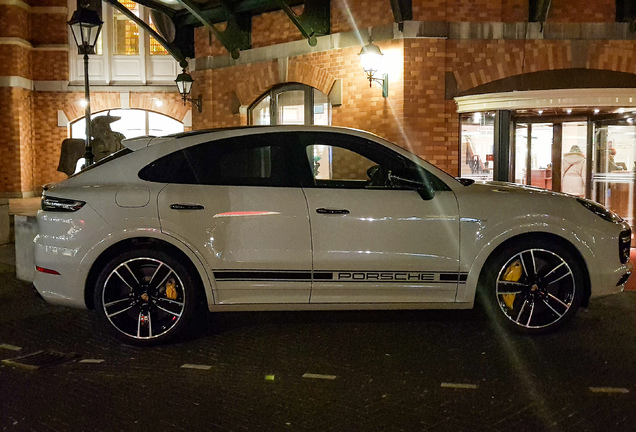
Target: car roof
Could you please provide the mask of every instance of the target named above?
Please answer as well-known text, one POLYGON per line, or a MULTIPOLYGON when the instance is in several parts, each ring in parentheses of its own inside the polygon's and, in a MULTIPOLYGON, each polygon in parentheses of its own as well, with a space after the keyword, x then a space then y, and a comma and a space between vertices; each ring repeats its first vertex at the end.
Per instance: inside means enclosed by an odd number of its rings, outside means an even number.
POLYGON ((308 125, 251 125, 247 126, 238 126, 218 128, 204 129, 194 131, 178 133, 171 136, 179 138, 194 136, 207 133, 215 133, 234 130, 249 131, 265 131, 269 132, 286 131, 333 131, 344 132, 348 131, 355 132, 361 132, 366 134, 373 135, 372 133, 358 129, 336 126, 308 125))
POLYGON ((283 132, 329 132, 342 133, 364 137, 377 139, 386 142, 386 140, 372 133, 352 128, 333 126, 299 125, 255 125, 253 126, 240 126, 206 129, 178 133, 160 137, 149 136, 139 137, 123 140, 122 144, 126 147, 134 151, 169 140, 178 140, 196 137, 202 135, 211 135, 211 139, 214 135, 221 134, 227 134, 228 132, 237 131, 237 135, 249 135, 264 132, 268 133, 283 132))

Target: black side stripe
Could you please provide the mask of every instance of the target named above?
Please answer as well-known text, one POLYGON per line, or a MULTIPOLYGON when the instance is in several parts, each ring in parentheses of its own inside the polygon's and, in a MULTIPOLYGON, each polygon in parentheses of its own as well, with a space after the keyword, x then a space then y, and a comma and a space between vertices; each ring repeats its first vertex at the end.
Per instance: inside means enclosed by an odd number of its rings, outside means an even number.
POLYGON ((214 274, 215 278, 220 281, 239 280, 296 280, 311 281, 311 272, 289 272, 267 271, 215 271, 214 274))
POLYGON ((467 279, 467 273, 444 273, 440 274, 440 280, 443 281, 453 281, 465 282, 467 279))
MULTIPOLYGON (((378 272, 368 271, 339 271, 319 271, 313 272, 313 280, 318 281, 361 282, 415 282, 446 283, 467 282, 467 273, 416 272, 412 271, 395 272, 391 271, 378 272)), ((216 280, 221 281, 312 281, 312 271, 276 271, 272 270, 256 271, 226 270, 224 271, 217 271, 213 273, 216 280)))

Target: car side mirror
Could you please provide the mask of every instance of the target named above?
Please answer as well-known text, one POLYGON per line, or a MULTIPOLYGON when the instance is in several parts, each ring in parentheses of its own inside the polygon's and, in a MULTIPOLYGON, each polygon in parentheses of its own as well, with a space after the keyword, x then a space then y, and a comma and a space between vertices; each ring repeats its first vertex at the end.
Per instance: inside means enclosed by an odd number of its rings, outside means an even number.
POLYGON ((435 191, 432 187, 424 185, 422 185, 422 187, 418 189, 417 190, 417 191, 422 198, 422 199, 426 200, 430 200, 434 198, 435 196, 435 191))
POLYGON ((403 177, 395 174, 390 171, 388 176, 391 184, 400 187, 417 191, 420 196, 425 200, 430 200, 434 198, 435 194, 434 188, 430 185, 423 182, 403 177))

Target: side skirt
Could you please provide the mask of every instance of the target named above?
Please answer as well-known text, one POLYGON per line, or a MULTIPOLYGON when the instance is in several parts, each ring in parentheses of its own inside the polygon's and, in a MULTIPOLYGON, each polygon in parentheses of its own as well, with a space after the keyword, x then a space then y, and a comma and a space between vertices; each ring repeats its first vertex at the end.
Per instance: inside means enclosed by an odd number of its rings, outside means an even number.
POLYGON ((354 303, 334 303, 290 304, 225 304, 219 305, 209 304, 208 307, 211 312, 234 311, 303 311, 314 310, 318 311, 323 310, 412 310, 435 309, 470 309, 474 306, 472 302, 459 302, 457 303, 354 303))

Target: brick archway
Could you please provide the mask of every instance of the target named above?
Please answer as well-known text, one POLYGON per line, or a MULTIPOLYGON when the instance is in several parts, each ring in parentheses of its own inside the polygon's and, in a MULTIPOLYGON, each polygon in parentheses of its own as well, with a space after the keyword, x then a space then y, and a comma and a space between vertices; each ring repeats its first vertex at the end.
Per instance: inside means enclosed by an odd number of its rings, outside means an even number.
POLYGON ((336 77, 327 72, 325 69, 303 62, 290 62, 288 70, 288 82, 296 82, 304 84, 317 89, 323 93, 328 95, 336 80, 336 77))
MULTIPOLYGON (((131 92, 129 95, 127 108, 154 112, 165 115, 178 121, 182 122, 190 109, 190 105, 184 106, 180 96, 176 93, 143 93, 131 92), (162 104, 159 107, 155 101, 161 100, 162 104)), ((112 109, 122 109, 122 103, 120 93, 96 93, 91 95, 91 112, 94 113, 105 111, 112 109)), ((83 107, 76 103, 66 106, 63 111, 69 121, 73 122, 85 116, 85 112, 83 107)))
POLYGON ((236 85, 236 94, 241 106, 248 106, 255 102, 260 96, 274 86, 281 83, 278 67, 278 62, 271 62, 264 65, 250 65, 249 77, 236 85))
POLYGON ((512 76, 521 75, 525 73, 559 69, 572 68, 571 53, 571 48, 569 44, 553 43, 548 43, 541 41, 527 43, 524 50, 523 45, 512 49, 502 45, 493 53, 453 72, 457 85, 457 91, 461 93, 475 87, 512 76))
POLYGON ((288 62, 286 74, 280 70, 278 61, 262 66, 257 70, 251 71, 250 78, 236 85, 236 94, 242 106, 250 106, 266 92, 276 85, 287 83, 301 83, 317 89, 325 94, 329 94, 336 78, 324 69, 305 62, 292 61, 288 62))
POLYGON ((496 81, 515 76, 536 72, 578 68, 593 70, 601 70, 636 74, 636 60, 632 54, 636 49, 636 42, 630 41, 597 41, 574 47, 571 42, 538 40, 524 42, 501 44, 491 51, 482 53, 475 61, 453 71, 456 84, 456 92, 460 94, 476 87, 496 81))

